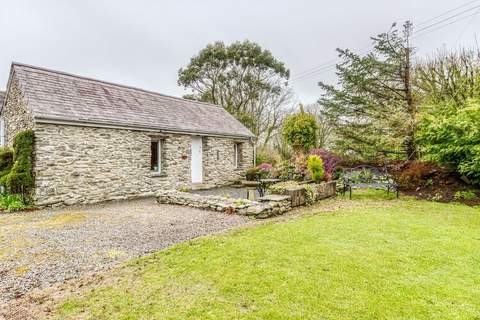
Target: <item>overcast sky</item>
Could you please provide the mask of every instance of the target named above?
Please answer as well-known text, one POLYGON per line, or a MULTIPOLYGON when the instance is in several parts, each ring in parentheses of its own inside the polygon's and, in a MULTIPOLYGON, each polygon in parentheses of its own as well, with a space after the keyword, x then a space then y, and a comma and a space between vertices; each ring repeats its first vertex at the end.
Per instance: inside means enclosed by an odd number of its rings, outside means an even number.
MULTIPOLYGON (((415 23, 420 23, 466 3, 471 4, 424 25, 424 27, 465 10, 464 19, 433 32, 441 23, 428 29, 429 33, 413 40, 420 56, 430 54, 442 47, 455 48, 462 45, 475 46, 475 30, 480 30, 480 14, 477 8, 468 10, 480 5, 480 1, 456 0, 364 0, 296 1, 267 0, 245 1, 235 0, 113 1, 0 0, 0 91, 5 89, 11 62, 16 61, 143 88, 181 97, 185 90, 177 86, 177 70, 188 63, 190 58, 209 43, 219 40, 229 43, 234 41, 248 39, 257 42, 289 67, 293 79, 315 67, 336 58, 335 47, 347 47, 353 49, 362 49, 369 45, 369 36, 386 31, 394 21, 401 23, 408 19, 415 23)), ((321 93, 316 84, 319 80, 330 82, 336 80, 332 69, 323 72, 319 72, 292 83, 299 100, 308 103, 315 101, 321 93)), ((452 22, 454 18, 443 23, 452 22)))

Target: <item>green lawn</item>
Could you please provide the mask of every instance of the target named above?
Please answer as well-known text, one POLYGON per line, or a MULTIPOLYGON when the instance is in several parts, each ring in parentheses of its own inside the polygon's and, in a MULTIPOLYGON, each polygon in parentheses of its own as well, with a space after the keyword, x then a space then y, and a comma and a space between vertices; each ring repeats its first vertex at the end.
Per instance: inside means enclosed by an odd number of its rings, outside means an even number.
POLYGON ((377 193, 355 192, 353 200, 341 199, 325 201, 304 217, 268 223, 182 244, 145 258, 135 260, 125 267, 112 272, 110 284, 94 287, 61 303, 56 311, 58 318, 127 319, 480 319, 480 209, 461 205, 432 203, 408 199, 388 200, 377 193))

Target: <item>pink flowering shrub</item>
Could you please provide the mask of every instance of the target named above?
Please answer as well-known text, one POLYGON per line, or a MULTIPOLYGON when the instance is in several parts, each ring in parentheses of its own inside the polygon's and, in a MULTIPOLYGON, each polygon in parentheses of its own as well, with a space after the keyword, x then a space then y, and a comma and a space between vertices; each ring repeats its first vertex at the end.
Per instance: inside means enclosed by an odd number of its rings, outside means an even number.
POLYGON ((259 173, 261 178, 265 178, 269 177, 272 171, 273 167, 271 164, 267 163, 262 163, 256 167, 259 169, 259 173))
POLYGON ((258 164, 258 168, 261 170, 266 171, 270 171, 272 169, 272 165, 268 163, 263 163, 259 165, 258 164))
POLYGON ((324 165, 324 174, 326 181, 331 180, 333 173, 335 170, 337 165, 341 160, 341 158, 335 154, 326 150, 322 149, 313 149, 308 153, 311 155, 315 155, 319 156, 322 160, 324 165))

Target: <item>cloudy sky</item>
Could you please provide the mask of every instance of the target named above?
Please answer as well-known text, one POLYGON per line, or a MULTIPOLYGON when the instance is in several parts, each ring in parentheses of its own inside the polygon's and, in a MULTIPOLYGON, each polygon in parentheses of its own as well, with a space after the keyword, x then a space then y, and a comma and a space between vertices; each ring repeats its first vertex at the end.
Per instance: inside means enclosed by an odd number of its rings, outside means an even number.
POLYGON ((11 62, 16 61, 143 88, 181 97, 185 91, 176 84, 178 69, 188 63, 189 59, 207 44, 219 40, 227 43, 247 39, 254 41, 269 50, 291 70, 292 84, 300 102, 309 103, 314 101, 321 93, 316 85, 318 81, 335 81, 334 70, 321 67, 336 58, 335 47, 346 47, 357 50, 368 48, 369 36, 388 30, 393 21, 401 23, 408 19, 417 24, 418 33, 414 40, 419 57, 430 54, 441 48, 457 48, 462 45, 473 46, 477 43, 475 30, 480 30, 480 1, 456 0, 361 0, 291 0, 190 0, 162 1, 130 0, 92 1, 16 0, 0 0, 0 91, 5 89, 11 62))

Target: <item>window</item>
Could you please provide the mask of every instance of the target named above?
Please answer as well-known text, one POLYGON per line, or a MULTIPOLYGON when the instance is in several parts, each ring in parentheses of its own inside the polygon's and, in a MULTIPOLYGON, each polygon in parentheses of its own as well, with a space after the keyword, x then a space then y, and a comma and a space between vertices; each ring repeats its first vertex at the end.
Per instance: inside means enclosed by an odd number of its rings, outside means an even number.
POLYGON ((234 164, 235 168, 239 168, 241 164, 241 143, 235 143, 234 146, 234 164))
POLYGON ((161 155, 162 153, 161 148, 162 150, 162 144, 160 140, 154 140, 156 141, 151 141, 151 171, 160 173, 161 171, 162 159, 161 155))

